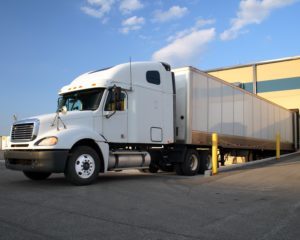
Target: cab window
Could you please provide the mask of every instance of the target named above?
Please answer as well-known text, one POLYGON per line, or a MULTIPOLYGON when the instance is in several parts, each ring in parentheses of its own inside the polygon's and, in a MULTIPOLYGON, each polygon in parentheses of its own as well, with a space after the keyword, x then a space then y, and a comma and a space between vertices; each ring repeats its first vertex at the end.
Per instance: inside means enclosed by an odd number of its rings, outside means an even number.
POLYGON ((97 89, 91 89, 78 91, 64 94, 58 99, 58 111, 64 106, 66 107, 68 111, 84 111, 91 110, 93 111, 97 109, 99 105, 104 92, 104 88, 101 88, 97 89))
POLYGON ((160 85, 161 80, 160 79, 160 73, 157 71, 147 71, 146 74, 146 78, 147 82, 152 84, 159 85, 160 85))
POLYGON ((115 99, 115 92, 114 94, 113 90, 109 90, 109 93, 106 102, 104 111, 125 111, 126 109, 126 93, 122 91, 120 94, 119 101, 116 102, 115 99))

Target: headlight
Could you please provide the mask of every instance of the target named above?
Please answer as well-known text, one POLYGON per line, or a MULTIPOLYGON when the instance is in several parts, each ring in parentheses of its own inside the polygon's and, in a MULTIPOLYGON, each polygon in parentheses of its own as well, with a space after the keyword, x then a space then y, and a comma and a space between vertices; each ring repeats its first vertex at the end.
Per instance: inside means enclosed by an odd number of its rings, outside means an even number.
POLYGON ((48 137, 44 138, 38 141, 35 145, 40 146, 52 146, 57 144, 58 140, 58 138, 56 137, 48 137))

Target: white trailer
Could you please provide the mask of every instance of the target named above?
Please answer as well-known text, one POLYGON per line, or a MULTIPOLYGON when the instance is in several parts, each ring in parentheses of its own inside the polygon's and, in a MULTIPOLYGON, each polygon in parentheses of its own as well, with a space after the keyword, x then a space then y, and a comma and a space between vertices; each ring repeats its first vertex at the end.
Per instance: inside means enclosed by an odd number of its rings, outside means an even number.
POLYGON ((159 169, 166 171, 176 170, 177 174, 194 175, 209 168, 209 149, 211 145, 211 132, 219 133, 221 161, 225 153, 246 154, 253 157, 253 153, 263 155, 274 153, 275 145, 275 134, 279 132, 282 140, 281 147, 282 151, 293 151, 295 147, 294 133, 297 128, 294 113, 191 67, 171 70, 169 64, 156 62, 136 62, 118 65, 110 68, 89 72, 80 76, 60 90, 57 113, 32 117, 13 123, 11 134, 5 148, 5 160, 7 168, 22 171, 28 177, 35 180, 45 179, 52 173, 65 173, 67 179, 74 184, 81 185, 89 184, 96 179, 99 173, 134 168, 155 172, 159 169))
POLYGON ((295 146, 294 132, 297 128, 293 123, 295 115, 294 113, 278 105, 217 78, 192 67, 186 67, 173 70, 175 76, 177 89, 176 100, 176 133, 176 141, 187 144, 211 146, 211 133, 216 132, 219 136, 219 144, 221 148, 261 150, 275 150, 276 146, 276 134, 279 133, 281 137, 281 145, 283 150, 293 150, 295 146))

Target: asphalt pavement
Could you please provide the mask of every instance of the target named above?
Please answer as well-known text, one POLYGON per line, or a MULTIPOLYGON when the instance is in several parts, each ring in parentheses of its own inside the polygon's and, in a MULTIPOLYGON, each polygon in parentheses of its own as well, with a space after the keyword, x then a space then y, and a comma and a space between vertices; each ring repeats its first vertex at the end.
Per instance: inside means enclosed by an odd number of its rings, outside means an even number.
POLYGON ((70 185, 64 178, 63 174, 54 174, 47 180, 35 182, 25 178, 21 172, 7 170, 0 161, 0 239, 123 239, 214 239, 231 240, 240 239, 247 240, 268 239, 272 240, 293 239, 298 239, 300 234, 299 224, 300 220, 300 157, 298 153, 280 160, 272 160, 234 170, 230 170, 211 177, 205 177, 201 175, 190 177, 177 176, 173 173, 166 173, 150 174, 131 171, 101 175, 94 185, 79 187, 70 185))

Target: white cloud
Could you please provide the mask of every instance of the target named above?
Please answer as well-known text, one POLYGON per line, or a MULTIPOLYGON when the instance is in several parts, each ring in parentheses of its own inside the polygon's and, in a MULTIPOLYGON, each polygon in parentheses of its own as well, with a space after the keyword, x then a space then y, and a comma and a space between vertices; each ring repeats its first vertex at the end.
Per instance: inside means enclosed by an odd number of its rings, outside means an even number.
POLYGON ((154 13, 154 17, 153 21, 156 22, 164 22, 169 21, 171 20, 180 18, 187 14, 188 10, 186 7, 174 6, 172 6, 169 10, 165 11, 158 10, 154 13))
POLYGON ((200 19, 196 22, 196 26, 199 27, 203 27, 205 26, 214 24, 216 21, 215 19, 200 19))
POLYGON ((120 31, 125 34, 129 33, 130 31, 139 30, 145 22, 145 19, 142 17, 141 17, 134 16, 127 19, 122 22, 122 29, 120 31))
POLYGON ((295 2, 295 0, 241 0, 237 14, 237 17, 231 20, 231 27, 223 32, 220 36, 221 40, 230 40, 236 38, 241 32, 244 27, 251 24, 259 24, 269 16, 272 11, 278 8, 284 7, 291 4, 295 2))
POLYGON ((138 0, 122 0, 119 7, 120 11, 124 14, 128 14, 132 12, 133 11, 143 8, 143 4, 138 0))
POLYGON ((87 0, 87 6, 82 7, 81 10, 86 14, 93 17, 102 19, 106 14, 110 12, 111 9, 113 4, 114 4, 115 0, 87 0))
POLYGON ((201 28, 205 26, 214 24, 215 23, 215 19, 199 19, 193 27, 185 29, 181 31, 177 32, 173 35, 169 37, 168 37, 167 41, 169 42, 174 41, 174 40, 185 36, 195 31, 199 30, 199 28, 201 28))
POLYGON ((195 30, 191 32, 187 35, 176 38, 175 40, 168 45, 157 51, 152 55, 152 60, 157 61, 163 61, 167 62, 173 66, 186 65, 191 65, 195 61, 199 60, 201 54, 205 49, 206 45, 214 39, 216 34, 214 27, 209 29, 199 30, 195 30))

